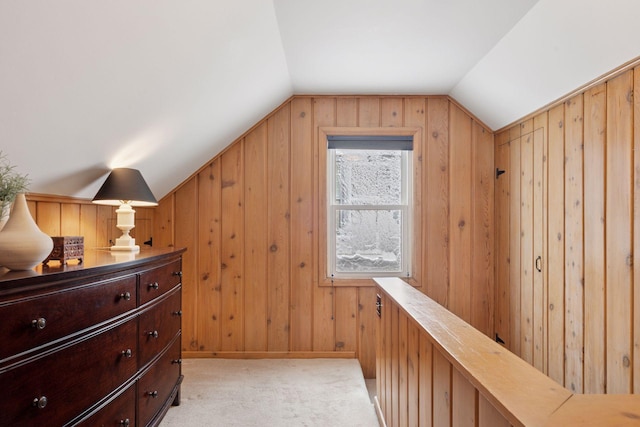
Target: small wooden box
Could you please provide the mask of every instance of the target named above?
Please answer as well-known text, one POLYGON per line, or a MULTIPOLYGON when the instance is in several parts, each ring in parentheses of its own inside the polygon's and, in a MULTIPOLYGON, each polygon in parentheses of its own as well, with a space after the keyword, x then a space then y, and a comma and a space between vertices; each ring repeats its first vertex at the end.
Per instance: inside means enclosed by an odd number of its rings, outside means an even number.
POLYGON ((82 236, 63 236, 59 237, 52 237, 54 245, 51 254, 42 262, 46 264, 51 260, 59 260, 61 264, 66 264, 68 260, 77 259, 81 264, 84 256, 84 240, 82 236))

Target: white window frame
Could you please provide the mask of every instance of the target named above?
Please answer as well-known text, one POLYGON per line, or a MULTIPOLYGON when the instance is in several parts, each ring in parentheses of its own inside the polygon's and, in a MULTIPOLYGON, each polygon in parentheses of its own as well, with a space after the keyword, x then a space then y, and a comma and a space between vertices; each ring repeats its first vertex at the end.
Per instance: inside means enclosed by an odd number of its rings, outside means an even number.
MULTIPOLYGON (((327 261, 327 277, 334 279, 369 279, 375 277, 411 277, 413 255, 412 251, 413 241, 412 237, 413 211, 413 150, 401 150, 401 169, 402 177, 401 200, 399 205, 353 205, 335 204, 336 196, 335 192, 336 186, 335 149, 327 148, 327 261), (401 270, 384 272, 379 271, 361 272, 336 272, 336 215, 338 210, 400 210, 402 215, 401 238, 401 270)), ((366 145, 361 148, 353 147, 353 149, 367 150, 366 145)), ((376 139, 376 135, 369 135, 372 140, 376 139)), ((384 145, 384 139, 378 143, 384 145)), ((395 150, 393 147, 388 150, 395 150)))

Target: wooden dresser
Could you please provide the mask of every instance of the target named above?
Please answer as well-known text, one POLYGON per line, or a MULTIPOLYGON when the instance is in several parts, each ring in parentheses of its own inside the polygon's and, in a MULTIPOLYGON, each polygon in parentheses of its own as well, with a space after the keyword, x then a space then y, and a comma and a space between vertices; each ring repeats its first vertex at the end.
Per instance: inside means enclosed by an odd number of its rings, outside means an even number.
POLYGON ((134 254, 105 251, 86 251, 82 264, 59 265, 56 261, 27 272, 12 272, 0 266, 0 426, 139 426, 158 425, 171 404, 179 404, 181 373, 181 334, 182 250, 154 250, 134 254))

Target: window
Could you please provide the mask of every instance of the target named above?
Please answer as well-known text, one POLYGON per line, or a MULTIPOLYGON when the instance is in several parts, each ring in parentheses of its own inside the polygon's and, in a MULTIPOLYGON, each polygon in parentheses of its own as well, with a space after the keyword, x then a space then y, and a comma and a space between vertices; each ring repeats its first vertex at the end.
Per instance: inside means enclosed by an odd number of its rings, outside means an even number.
POLYGON ((332 278, 368 278, 378 276, 394 276, 409 277, 411 270, 411 241, 410 237, 412 214, 412 136, 372 136, 354 135, 346 136, 328 135, 327 178, 327 275, 332 278))

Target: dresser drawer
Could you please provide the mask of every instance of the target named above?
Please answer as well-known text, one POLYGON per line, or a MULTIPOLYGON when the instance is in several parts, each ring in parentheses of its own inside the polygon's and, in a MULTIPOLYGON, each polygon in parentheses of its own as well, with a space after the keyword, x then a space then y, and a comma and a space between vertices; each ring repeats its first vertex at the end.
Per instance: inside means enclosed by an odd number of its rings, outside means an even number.
POLYGON ((62 425, 81 414, 133 376, 137 372, 136 341, 137 322, 135 318, 125 323, 70 346, 63 347, 58 351, 0 374, 0 426, 51 426, 62 425))
POLYGON ((36 297, 27 297, 0 303, 0 343, 0 361, 12 355, 16 355, 86 328, 136 308, 136 275, 131 275, 115 280, 95 282, 90 285, 40 295, 36 297))
POLYGON ((125 427, 123 426, 135 427, 136 409, 135 401, 136 397, 136 390, 135 383, 129 387, 106 406, 94 415, 75 425, 75 427, 125 427))
POLYGON ((140 305, 144 304, 174 288, 177 284, 181 282, 182 275, 181 268, 181 261, 179 260, 145 271, 140 274, 140 305))
POLYGON ((139 343, 140 358, 139 359, 141 368, 166 347, 181 329, 181 285, 171 291, 169 295, 161 300, 155 305, 147 309, 140 314, 139 343))
POLYGON ((168 399, 178 383, 181 373, 181 360, 180 337, 178 337, 164 354, 160 358, 140 379, 138 385, 139 417, 139 426, 147 426, 158 413, 164 404, 169 405, 172 403, 168 399))

